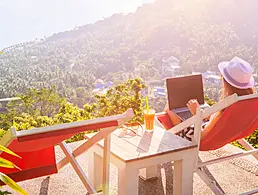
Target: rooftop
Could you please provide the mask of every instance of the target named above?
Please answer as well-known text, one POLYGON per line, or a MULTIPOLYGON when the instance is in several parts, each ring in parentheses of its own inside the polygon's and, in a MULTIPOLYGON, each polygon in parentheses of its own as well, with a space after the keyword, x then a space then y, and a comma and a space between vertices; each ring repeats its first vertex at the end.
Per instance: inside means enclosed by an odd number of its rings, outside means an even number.
MULTIPOLYGON (((258 178, 258 166, 256 161, 251 157, 244 157, 238 160, 233 160, 209 166, 210 170, 218 181, 227 194, 239 194, 257 188, 258 178)), ((52 175, 49 177, 42 177, 18 183, 24 188, 25 188, 30 195, 71 195, 86 194, 85 189, 78 177, 70 165, 65 166, 58 174, 52 175)), ((173 180, 172 169, 169 163, 159 166, 158 171, 158 179, 149 181, 139 180, 139 195, 159 195, 172 194, 172 182, 173 180)), ((239 149, 231 145, 228 145, 223 148, 212 152, 201 153, 200 155, 202 159, 207 160, 217 156, 221 156, 239 149)), ((210 195, 214 194, 210 190, 196 174, 194 180, 194 195, 199 195, 201 194, 210 195)), ((117 190, 117 169, 111 164, 110 183, 110 195, 115 195, 117 190)), ((87 154, 86 153, 78 157, 78 160, 83 169, 87 172, 88 167, 87 154)), ((59 147, 56 146, 57 160, 64 156, 59 147)), ((72 149, 77 147, 81 142, 70 143, 69 145, 72 149)))

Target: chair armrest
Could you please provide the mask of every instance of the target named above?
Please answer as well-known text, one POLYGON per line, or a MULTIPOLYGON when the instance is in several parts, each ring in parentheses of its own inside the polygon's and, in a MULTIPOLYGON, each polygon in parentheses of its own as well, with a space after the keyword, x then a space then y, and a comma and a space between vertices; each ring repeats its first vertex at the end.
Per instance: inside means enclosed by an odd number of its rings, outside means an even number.
POLYGON ((156 113, 155 117, 155 121, 156 125, 164 128, 168 130, 169 129, 173 127, 173 125, 167 113, 165 112, 159 112, 161 113, 156 113))
POLYGON ((54 125, 45 127, 35 128, 28 130, 24 130, 16 132, 17 136, 20 140, 24 139, 25 140, 26 139, 22 137, 28 137, 33 138, 33 135, 35 138, 42 137, 47 137, 47 133, 49 138, 49 136, 51 136, 65 134, 74 133, 74 134, 78 133, 82 131, 86 131, 87 129, 92 130, 109 127, 110 126, 118 126, 129 120, 134 116, 133 111, 132 109, 128 109, 127 111, 122 114, 110 116, 87 120, 68 123, 54 125), (77 130, 79 131, 75 130, 80 128, 85 130, 77 130))
POLYGON ((238 101, 238 97, 237 94, 234 94, 217 103, 204 110, 204 112, 202 114, 201 118, 204 119, 213 114, 224 109, 237 102, 238 101))
POLYGON ((186 128, 194 124, 195 124, 196 119, 196 115, 193 116, 186 120, 181 123, 180 123, 168 130, 169 131, 173 133, 174 134, 176 134, 182 131, 186 128))

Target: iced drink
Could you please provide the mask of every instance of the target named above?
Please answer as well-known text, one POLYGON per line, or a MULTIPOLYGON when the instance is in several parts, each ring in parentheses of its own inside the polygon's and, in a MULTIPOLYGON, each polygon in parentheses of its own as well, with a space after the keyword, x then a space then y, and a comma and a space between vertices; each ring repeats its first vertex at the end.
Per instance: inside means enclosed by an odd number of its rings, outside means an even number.
POLYGON ((149 110, 144 110, 144 114, 145 128, 147 131, 152 131, 154 128, 154 122, 155 114, 155 110, 151 109, 149 110))

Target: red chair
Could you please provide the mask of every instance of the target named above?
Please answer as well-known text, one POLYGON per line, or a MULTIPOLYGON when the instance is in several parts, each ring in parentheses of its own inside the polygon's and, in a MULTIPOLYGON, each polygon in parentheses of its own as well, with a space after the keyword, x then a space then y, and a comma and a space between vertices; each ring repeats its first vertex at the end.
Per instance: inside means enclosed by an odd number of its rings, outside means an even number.
MULTIPOLYGON (((167 129, 173 133, 179 133, 179 132, 193 124, 195 125, 193 140, 192 141, 198 145, 200 151, 205 151, 214 150, 222 147, 227 144, 237 140, 249 151, 244 151, 239 153, 228 156, 215 159, 205 162, 199 161, 197 164, 196 171, 197 173, 211 189, 215 194, 224 194, 224 192, 218 184, 213 176, 208 175, 211 174, 205 166, 209 165, 227 160, 244 156, 248 155, 252 155, 258 160, 258 150, 253 148, 244 138, 252 134, 258 127, 258 94, 255 94, 243 96, 238 96, 235 94, 205 110, 198 109, 196 115, 181 123, 173 127, 169 118, 166 113, 161 113, 157 114, 156 119, 157 124, 167 129), (201 131, 201 125, 203 119, 220 110, 224 110, 223 114, 210 132, 206 135, 200 139, 201 131)), ((258 189, 251 192, 258 192, 258 189)))
MULTIPOLYGON (((54 174, 60 169, 67 164, 70 163, 83 183, 89 193, 93 195, 96 191, 89 182, 85 174, 75 158, 77 156, 83 153, 100 140, 104 139, 106 149, 109 151, 110 133, 117 129, 117 127, 133 117, 133 112, 131 109, 124 113, 124 114, 89 120, 55 125, 51 126, 20 131, 17 131, 13 128, 8 131, 0 141, 0 144, 5 146, 23 158, 20 159, 4 153, 0 153, 1 157, 11 161, 23 170, 15 169, 0 168, 0 171, 6 174, 17 182, 43 176, 54 174), (65 140, 80 132, 92 130, 97 130, 102 129, 95 136, 87 140, 72 153, 69 151, 68 147, 64 141, 65 140), (66 157, 57 163, 56 162, 54 146, 59 144, 66 157)), ((104 166, 104 175, 106 176, 103 180, 103 186, 105 186, 102 193, 107 194, 108 192, 109 158, 104 154, 106 164, 104 166)))

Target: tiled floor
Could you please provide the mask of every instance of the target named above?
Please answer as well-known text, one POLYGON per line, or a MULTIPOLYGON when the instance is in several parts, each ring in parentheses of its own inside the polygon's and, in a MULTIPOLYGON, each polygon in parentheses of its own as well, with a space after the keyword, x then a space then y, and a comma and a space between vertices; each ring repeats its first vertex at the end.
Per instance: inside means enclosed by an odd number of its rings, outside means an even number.
MULTIPOLYGON (((83 195, 87 193, 81 182, 70 165, 68 165, 61 170, 58 174, 47 177, 43 177, 27 181, 21 182, 20 181, 20 185, 26 189, 30 195, 83 195)), ((251 190, 258 187, 258 176, 228 162, 222 163, 210 166, 210 171, 212 172, 226 192, 228 194, 234 195, 243 192, 251 190)), ((169 163, 158 167, 158 179, 150 181, 139 180, 139 195, 171 195, 173 190, 172 187, 173 176, 172 173, 172 168, 169 163)), ((201 181, 197 175, 195 175, 194 182, 194 195, 211 195, 212 193, 206 185, 201 181)), ((110 194, 115 195, 117 190, 117 170, 115 166, 111 166, 110 185, 110 194)), ((87 153, 78 157, 79 162, 86 171, 87 173, 87 153)), ((213 155, 207 152, 200 155, 203 159, 207 159, 213 157, 213 155)), ((57 154, 58 158, 64 156, 57 147, 57 154)), ((68 144, 73 148, 79 143, 72 143, 74 144, 68 144)))

